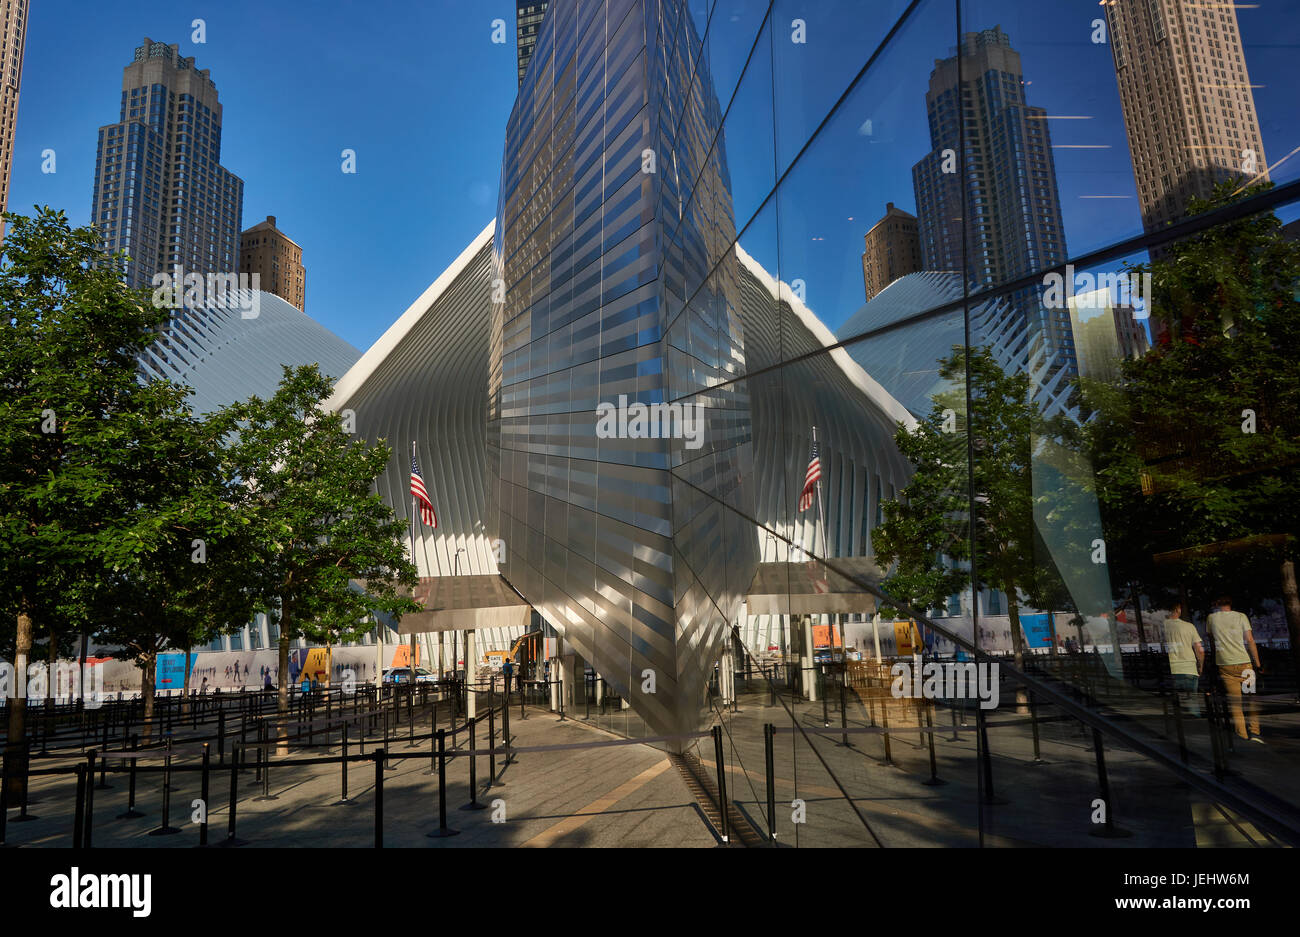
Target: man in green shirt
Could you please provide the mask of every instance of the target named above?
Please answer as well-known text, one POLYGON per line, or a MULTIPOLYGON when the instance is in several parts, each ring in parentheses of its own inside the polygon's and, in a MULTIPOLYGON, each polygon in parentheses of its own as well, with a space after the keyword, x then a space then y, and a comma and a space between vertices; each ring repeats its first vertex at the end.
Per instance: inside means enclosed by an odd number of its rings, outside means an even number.
POLYGON ((1197 691, 1200 677, 1204 663, 1204 652, 1200 635, 1192 623, 1182 619, 1183 607, 1180 603, 1175 603, 1164 623, 1165 642, 1168 650, 1169 664, 1175 691, 1186 695, 1191 713, 1198 716, 1202 713, 1197 691))
POLYGON ((1259 719, 1254 696, 1254 675, 1261 673, 1258 650, 1255 643, 1249 619, 1244 614, 1232 610, 1230 597, 1222 597, 1215 602, 1219 609, 1209 615, 1206 628, 1214 642, 1216 661, 1227 695, 1236 733, 1241 738, 1261 743, 1259 719), (1249 678, 1250 682, 1245 716, 1242 705, 1243 685, 1249 678), (1254 666, 1254 674, 1250 673, 1252 661, 1254 666), (1249 718, 1249 735, 1246 729, 1249 718))

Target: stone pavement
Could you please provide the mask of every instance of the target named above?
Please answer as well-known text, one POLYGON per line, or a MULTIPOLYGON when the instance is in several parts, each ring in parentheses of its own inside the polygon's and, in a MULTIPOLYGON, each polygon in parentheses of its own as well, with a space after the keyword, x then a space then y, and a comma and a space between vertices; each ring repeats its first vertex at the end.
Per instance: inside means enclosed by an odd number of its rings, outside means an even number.
MULTIPOLYGON (((430 775, 429 740, 408 745, 405 725, 398 728, 388 751, 397 756, 418 753, 420 757, 395 757, 384 777, 384 847, 548 846, 711 847, 719 843, 687 787, 662 751, 643 744, 606 745, 617 738, 594 728, 535 708, 522 720, 514 707, 510 725, 515 747, 604 742, 607 747, 519 754, 500 773, 500 783, 488 787, 488 758, 480 753, 478 762, 479 802, 488 809, 470 811, 459 809, 470 800, 468 757, 448 759, 448 825, 460 834, 438 840, 425 835, 438 828, 437 777, 430 775)), ((251 768, 241 776, 236 833, 248 846, 367 847, 374 845, 374 764, 370 761, 349 763, 349 803, 340 805, 340 765, 280 766, 272 758, 269 787, 276 800, 256 801, 261 792, 251 768)), ((198 843, 199 827, 191 821, 191 802, 200 795, 200 774, 174 772, 170 817, 178 835, 151 836, 161 817, 161 774, 140 772, 137 781, 137 809, 147 814, 143 819, 115 819, 127 806, 127 774, 110 773, 111 790, 95 790, 93 847, 191 847, 198 843)), ((16 824, 17 810, 9 811, 7 845, 68 847, 72 839, 76 781, 69 777, 33 779, 31 813, 40 819, 16 824)), ((214 764, 210 781, 209 843, 226 839, 230 768, 214 764)), ((337 743, 328 748, 294 748, 289 760, 339 753, 337 743)), ((417 731, 428 732, 428 716, 417 713, 417 731)), ((479 752, 487 749, 486 721, 478 737, 479 752)), ((465 732, 459 734, 460 751, 469 749, 465 732)), ((359 751, 354 737, 349 752, 359 751)))

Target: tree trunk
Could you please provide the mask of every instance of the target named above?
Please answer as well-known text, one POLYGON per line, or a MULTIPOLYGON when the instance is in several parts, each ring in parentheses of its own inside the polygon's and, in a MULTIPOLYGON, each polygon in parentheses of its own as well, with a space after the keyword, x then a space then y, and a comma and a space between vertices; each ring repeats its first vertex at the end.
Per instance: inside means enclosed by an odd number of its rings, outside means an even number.
POLYGON ((1294 560, 1288 556, 1281 562, 1281 573, 1282 587, 1291 654, 1296 666, 1297 679, 1300 679, 1300 588, 1298 588, 1294 560))
POLYGON ((277 755, 288 755, 288 743, 287 718, 289 694, 289 669, 288 665, 290 636, 288 611, 282 608, 279 617, 280 633, 279 637, 277 710, 278 714, 277 747, 277 755))
MULTIPOLYGON (((1021 673, 1025 672, 1024 662, 1025 656, 1024 642, 1020 620, 1016 589, 1013 582, 1006 591, 1008 600, 1008 609, 1013 647, 1013 651, 1016 670, 1021 673)), ((1028 696, 1023 686, 1019 684, 1016 695, 1016 710, 1018 714, 1028 714, 1028 696)))
POLYGON ((150 651, 143 654, 141 667, 142 675, 142 684, 141 697, 143 704, 143 712, 144 724, 142 728, 142 739, 147 745, 152 739, 152 721, 155 709, 156 665, 157 651, 150 651))
POLYGON ((5 773, 9 780, 9 803, 16 804, 25 796, 25 780, 28 751, 26 716, 26 688, 28 660, 32 643, 32 622, 26 596, 22 594, 19 601, 19 610, 17 614, 12 694, 8 702, 8 717, 5 756, 5 773))

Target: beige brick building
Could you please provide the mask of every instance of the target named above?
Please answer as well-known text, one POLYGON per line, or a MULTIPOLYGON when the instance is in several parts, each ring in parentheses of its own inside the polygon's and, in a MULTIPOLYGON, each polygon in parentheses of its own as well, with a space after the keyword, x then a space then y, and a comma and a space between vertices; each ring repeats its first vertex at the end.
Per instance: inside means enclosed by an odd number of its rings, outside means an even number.
POLYGON ((1267 165, 1234 4, 1183 0, 1107 0, 1105 7, 1123 114, 1144 227, 1149 231, 1181 218, 1191 196, 1207 197, 1216 181, 1237 177, 1267 179, 1267 165))
POLYGON ((273 293, 305 313, 305 295, 306 275, 302 260, 302 248, 276 227, 276 216, 268 216, 266 220, 242 232, 239 251, 239 272, 248 274, 259 273, 261 289, 273 293))
MULTIPOLYGON (((4 7, 0 12, 2 27, 0 34, 0 209, 7 209, 17 107, 20 87, 28 13, 28 0, 0 0, 4 7)), ((5 226, 0 218, 0 242, 3 242, 5 226)))
POLYGON ((905 275, 923 269, 917 217, 897 208, 889 201, 884 216, 865 234, 862 261, 866 298, 868 302, 892 282, 905 275))

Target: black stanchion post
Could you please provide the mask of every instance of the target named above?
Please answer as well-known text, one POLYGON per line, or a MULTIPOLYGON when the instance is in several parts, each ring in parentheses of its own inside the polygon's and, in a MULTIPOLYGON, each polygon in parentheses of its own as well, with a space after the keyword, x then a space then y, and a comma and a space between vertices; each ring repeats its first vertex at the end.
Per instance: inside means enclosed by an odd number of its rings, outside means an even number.
POLYGON ((236 744, 232 746, 232 759, 229 796, 227 838, 217 845, 224 847, 233 847, 243 845, 243 841, 236 838, 236 826, 237 812, 239 764, 242 756, 246 755, 241 745, 236 744))
POLYGON ((937 765, 935 749, 933 713, 933 700, 926 700, 926 720, 930 768, 930 778, 922 782, 925 786, 941 786, 947 783, 939 778, 937 774, 937 765))
POLYGON ((1185 764, 1188 762, 1188 750, 1186 744, 1180 695, 1176 689, 1172 694, 1172 702, 1178 742, 1181 762, 1185 764))
POLYGON ((765 763, 767 812, 769 839, 774 845, 776 841, 775 788, 774 747, 774 736, 775 726, 769 723, 764 725, 765 763))
POLYGON ((218 704, 218 757, 219 763, 224 765, 226 714, 225 706, 218 704))
POLYGON ((443 838, 456 835, 460 832, 448 827, 446 821, 446 771, 445 730, 440 729, 437 734, 438 738, 439 814, 439 829, 426 835, 431 838, 443 838))
POLYGON ((5 844, 7 821, 8 799, 8 776, 9 766, 7 760, 0 760, 0 847, 5 844))
POLYGON ((1041 758, 1040 749, 1040 736, 1037 715, 1037 704, 1036 697, 1032 690, 1028 690, 1034 758, 1029 764, 1035 766, 1048 764, 1041 758))
MULTIPOLYGON (((386 706, 384 710, 384 729, 383 746, 386 757, 388 748, 390 743, 389 738, 389 714, 390 708, 386 706)), ((394 770, 394 767, 387 761, 387 757, 385 758, 384 770, 394 770)))
POLYGON ((259 748, 258 769, 259 774, 262 784, 262 794, 253 799, 257 801, 270 801, 278 799, 278 795, 271 795, 269 788, 269 756, 270 746, 269 742, 270 730, 268 726, 264 721, 263 726, 263 743, 259 748))
MULTIPOLYGON (((137 765, 138 757, 131 757, 128 779, 128 806, 126 811, 118 816, 118 819, 129 819, 143 817, 143 813, 135 810, 137 765)), ((138 753, 138 736, 131 736, 131 749, 132 753, 138 753)))
POLYGON ((892 756, 891 740, 890 738, 888 714, 888 700, 882 697, 880 701, 881 724, 884 749, 884 760, 883 764, 886 766, 895 766, 892 756))
POLYGON ((470 802, 462 806, 462 810, 475 810, 484 809, 484 806, 477 801, 477 778, 476 767, 477 763, 476 750, 476 729, 477 717, 467 720, 469 732, 469 781, 471 797, 470 802))
POLYGON ((179 833, 179 829, 170 826, 170 795, 171 791, 170 778, 170 772, 172 755, 169 749, 165 754, 162 791, 162 825, 148 834, 154 836, 169 835, 179 833))
POLYGON ((723 842, 729 842, 728 817, 725 765, 721 726, 715 725, 712 729, 716 762, 721 835, 723 842))
POLYGON ((1113 818, 1114 811, 1104 757, 1103 742, 1100 730, 1093 727, 1093 737, 1100 792, 1104 813, 1104 819, 1102 824, 1094 826, 1089 835, 1108 838, 1122 838, 1132 836, 1131 832, 1116 827, 1113 818))
POLYGON ((94 788, 94 781, 95 763, 97 752, 93 749, 87 753, 86 775, 85 820, 83 831, 83 848, 91 848, 92 840, 94 788))
POLYGON ((208 842, 208 823, 207 816, 210 786, 210 745, 204 742, 202 752, 201 789, 201 806, 203 819, 200 824, 199 837, 199 846, 206 846, 208 842))
POLYGON ((76 778, 76 798, 74 820, 72 849, 79 849, 83 847, 84 818, 85 814, 86 781, 85 764, 77 764, 75 768, 76 778))
POLYGON ((345 720, 341 726, 341 755, 340 759, 341 777, 341 795, 338 805, 349 804, 348 791, 348 724, 345 720))
POLYGON ((386 754, 386 749, 381 748, 374 752, 375 768, 375 810, 374 819, 375 823, 374 838, 374 848, 383 848, 383 789, 386 754))
POLYGON ((489 777, 487 787, 490 788, 496 783, 496 760, 495 755, 496 743, 494 711, 489 704, 488 718, 489 724, 489 777))
MULTIPOLYGON (((842 675, 839 688, 840 694, 840 720, 842 729, 847 729, 846 689, 843 677, 842 675)), ((841 747, 852 747, 846 730, 842 735, 841 747)))
POLYGON ((510 752, 509 708, 508 679, 507 682, 507 692, 504 698, 502 709, 502 746, 505 753, 505 758, 502 765, 503 770, 508 766, 511 760, 512 756, 510 752))

